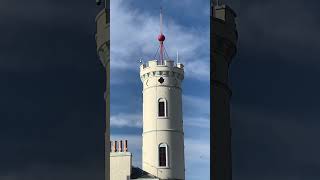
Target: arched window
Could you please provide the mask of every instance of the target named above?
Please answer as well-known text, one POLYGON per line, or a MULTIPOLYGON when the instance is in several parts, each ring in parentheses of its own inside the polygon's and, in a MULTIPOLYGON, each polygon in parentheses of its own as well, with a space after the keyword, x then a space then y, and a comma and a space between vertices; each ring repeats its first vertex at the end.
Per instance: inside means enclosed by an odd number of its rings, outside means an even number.
POLYGON ((166 117, 167 115, 167 103, 165 99, 161 98, 158 100, 158 117, 166 117))
POLYGON ((159 166, 162 167, 167 167, 168 165, 168 148, 167 144, 161 143, 159 146, 159 166))

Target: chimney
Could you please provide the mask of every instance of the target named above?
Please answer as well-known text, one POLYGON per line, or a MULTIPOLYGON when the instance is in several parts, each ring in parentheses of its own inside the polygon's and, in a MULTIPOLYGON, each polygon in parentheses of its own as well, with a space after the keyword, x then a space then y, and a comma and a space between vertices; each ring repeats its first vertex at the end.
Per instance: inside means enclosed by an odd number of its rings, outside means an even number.
POLYGON ((120 140, 119 147, 119 152, 120 152, 124 151, 122 150, 123 142, 124 141, 120 140))
POLYGON ((114 152, 117 152, 117 141, 114 141, 114 152))
POLYGON ((124 152, 127 152, 128 150, 128 145, 127 147, 128 143, 127 145, 127 140, 125 140, 124 148, 124 152))

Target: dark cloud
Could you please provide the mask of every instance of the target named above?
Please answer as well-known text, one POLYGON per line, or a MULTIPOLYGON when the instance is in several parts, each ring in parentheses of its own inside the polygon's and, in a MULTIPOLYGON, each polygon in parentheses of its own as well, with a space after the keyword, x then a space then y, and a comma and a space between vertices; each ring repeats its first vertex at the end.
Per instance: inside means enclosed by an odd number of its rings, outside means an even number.
POLYGON ((320 29, 318 21, 320 15, 315 7, 319 6, 317 1, 310 1, 306 2, 297 0, 284 0, 278 1, 274 0, 268 1, 253 1, 247 0, 245 1, 234 1, 230 2, 236 7, 236 11, 238 15, 239 45, 240 45, 239 50, 246 51, 251 51, 253 47, 255 52, 266 56, 268 54, 281 56, 278 58, 270 58, 269 61, 278 61, 278 60, 301 64, 309 63, 313 65, 317 65, 317 52, 320 47, 319 40, 317 33, 320 29))
POLYGON ((253 106, 235 105, 232 112, 233 134, 233 148, 234 146, 233 157, 234 173, 237 179, 253 179, 259 176, 266 179, 279 179, 283 178, 304 179, 315 179, 320 176, 317 170, 320 165, 320 157, 317 152, 320 150, 320 146, 316 143, 316 139, 320 134, 318 130, 319 122, 316 121, 317 117, 317 112, 309 111, 292 112, 288 113, 271 111, 268 109, 261 109, 253 106))
POLYGON ((1 1, 0 20, 1 27, 0 32, 1 41, 0 42, 0 67, 1 71, 38 71, 47 68, 53 68, 57 66, 73 66, 79 68, 85 67, 84 63, 88 63, 87 59, 92 59, 97 63, 99 62, 95 60, 96 55, 95 50, 95 39, 94 35, 95 29, 95 16, 98 11, 95 6, 95 2, 91 3, 87 2, 86 4, 75 1, 62 2, 56 1, 37 1, 20 2, 14 1, 1 1), (86 48, 86 52, 81 50, 86 48))
POLYGON ((315 7, 319 7, 319 2, 315 1, 282 0, 278 1, 256 1, 246 0, 229 2, 239 16, 237 20, 239 35, 238 54, 232 63, 230 71, 231 77, 231 86, 233 91, 232 102, 232 121, 233 131, 232 135, 233 149, 233 167, 234 179, 263 179, 267 180, 274 179, 319 179, 320 175, 317 170, 320 166, 320 157, 317 153, 320 147, 316 142, 316 138, 320 135, 317 129, 320 125, 317 121, 319 117, 318 112, 320 99, 317 95, 320 90, 320 86, 315 83, 318 79, 319 64, 317 59, 317 52, 320 47, 318 32, 320 28, 318 21, 320 15, 315 7))
POLYGON ((0 138, 2 143, 0 157, 1 161, 0 168, 0 175, 10 172, 17 173, 24 170, 33 164, 48 166, 56 166, 62 169, 65 166, 72 166, 75 172, 78 167, 86 167, 88 163, 94 161, 99 166, 103 167, 104 147, 104 111, 103 88, 102 77, 99 82, 93 79, 95 76, 90 73, 76 71, 68 72, 60 71, 51 71, 31 74, 23 73, 11 73, 5 78, 1 78, 1 82, 8 82, 1 90, 1 108, 0 115, 2 119, 0 129, 0 138))
POLYGON ((1 143, 0 156, 0 179, 104 179, 104 131, 105 103, 103 97, 105 86, 105 73, 96 55, 95 39, 94 35, 95 29, 95 16, 98 11, 94 1, 51 1, 47 0, 23 1, 0 1, 0 80, 1 84, 0 93, 0 139, 1 143))
POLYGON ((63 1, 59 0, 55 1, 49 0, 36 0, 28 1, 6 0, 2 0, 0 3, 0 17, 3 23, 9 23, 7 22, 16 23, 30 23, 41 24, 56 23, 62 25, 68 23, 78 24, 82 22, 82 26, 91 18, 89 17, 94 17, 98 10, 95 6, 95 2, 85 1, 63 1))
POLYGON ((99 167, 99 163, 95 162, 91 162, 85 167, 75 168, 74 166, 72 167, 65 167, 67 166, 59 167, 58 165, 54 166, 45 164, 33 164, 29 166, 25 170, 11 173, 11 172, 7 173, 7 175, 0 175, 1 180, 21 180, 19 179, 28 180, 40 179, 47 180, 55 180, 59 179, 64 180, 77 179, 82 180, 93 179, 95 180, 104 178, 103 169, 101 169, 101 164, 99 167))

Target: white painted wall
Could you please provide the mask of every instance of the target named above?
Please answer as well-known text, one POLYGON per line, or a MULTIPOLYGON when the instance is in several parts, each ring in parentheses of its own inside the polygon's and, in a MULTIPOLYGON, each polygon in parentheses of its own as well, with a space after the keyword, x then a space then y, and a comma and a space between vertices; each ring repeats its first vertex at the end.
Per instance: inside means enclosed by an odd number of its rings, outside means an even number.
POLYGON ((132 154, 129 152, 111 152, 110 155, 110 180, 130 180, 131 171, 132 163, 132 154))
POLYGON ((184 169, 185 165, 184 158, 184 142, 182 114, 182 96, 181 83, 184 77, 183 64, 174 65, 174 61, 165 61, 164 65, 157 65, 157 61, 153 61, 149 61, 148 64, 142 64, 140 68, 140 75, 143 86, 143 117, 142 168, 145 171, 162 179, 184 179, 185 177, 184 169), (159 163, 158 148, 161 143, 166 143, 168 147, 167 155, 168 167, 159 167, 159 163), (161 97, 167 100, 167 117, 158 117, 158 101, 161 97), (165 80, 162 84, 158 81, 161 76, 165 80))

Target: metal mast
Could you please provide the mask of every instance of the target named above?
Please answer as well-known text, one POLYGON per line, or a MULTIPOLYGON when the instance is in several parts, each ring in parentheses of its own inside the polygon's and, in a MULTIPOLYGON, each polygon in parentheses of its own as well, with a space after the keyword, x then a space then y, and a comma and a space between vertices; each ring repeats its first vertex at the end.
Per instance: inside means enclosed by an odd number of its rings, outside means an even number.
POLYGON ((158 36, 158 40, 160 43, 160 49, 159 56, 160 56, 159 60, 161 65, 163 64, 164 50, 164 45, 163 43, 165 39, 165 37, 162 32, 162 7, 160 7, 160 34, 158 36))

